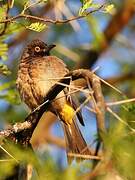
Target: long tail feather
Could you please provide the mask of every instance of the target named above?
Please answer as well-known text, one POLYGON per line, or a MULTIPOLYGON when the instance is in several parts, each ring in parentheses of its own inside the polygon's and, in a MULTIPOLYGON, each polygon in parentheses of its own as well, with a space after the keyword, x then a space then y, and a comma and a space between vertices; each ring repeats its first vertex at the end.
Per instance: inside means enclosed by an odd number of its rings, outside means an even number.
POLYGON ((67 153, 68 162, 71 163, 71 161, 75 158, 68 156, 69 153, 77 154, 81 154, 90 155, 91 153, 88 147, 86 142, 83 137, 79 128, 75 120, 74 118, 71 125, 68 125, 64 123, 63 124, 64 131, 66 144, 67 148, 67 153))

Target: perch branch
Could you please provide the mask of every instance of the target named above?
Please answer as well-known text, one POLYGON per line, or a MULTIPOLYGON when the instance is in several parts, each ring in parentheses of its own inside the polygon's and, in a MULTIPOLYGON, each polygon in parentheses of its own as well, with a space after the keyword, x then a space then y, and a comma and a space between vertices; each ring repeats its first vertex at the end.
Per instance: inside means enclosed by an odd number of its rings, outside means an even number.
POLYGON ((0 131, 0 137, 7 137, 11 139, 16 142, 16 140, 23 145, 28 145, 29 143, 34 130, 36 127, 40 119, 43 114, 48 108, 50 104, 56 97, 56 96, 66 87, 60 84, 64 84, 69 85, 70 83, 70 78, 71 76, 73 81, 78 79, 80 78, 89 79, 90 82, 92 82, 92 85, 95 91, 95 98, 97 101, 97 105, 99 109, 98 109, 97 114, 98 124, 97 122, 98 128, 99 130, 103 131, 104 129, 104 124, 103 119, 104 117, 102 113, 104 113, 99 110, 100 109, 104 108, 104 106, 103 97, 101 97, 100 80, 97 80, 96 75, 90 71, 88 70, 82 69, 78 69, 80 70, 75 70, 68 73, 65 77, 59 81, 61 83, 59 84, 55 84, 46 95, 46 97, 45 97, 42 105, 41 105, 28 115, 28 116, 23 123, 16 123, 16 124, 12 126, 12 128, 6 130, 0 131), (100 94, 99 96, 98 94, 98 90, 100 94), (66 77, 68 77, 69 78, 64 78, 66 77), (95 79, 96 77, 96 81, 95 79))
POLYGON ((104 97, 101 90, 101 83, 99 79, 96 75, 93 74, 92 83, 92 88, 94 92, 94 97, 96 101, 96 110, 97 122, 97 126, 99 134, 100 134, 100 130, 102 132, 105 132, 105 125, 104 118, 105 108, 104 97))

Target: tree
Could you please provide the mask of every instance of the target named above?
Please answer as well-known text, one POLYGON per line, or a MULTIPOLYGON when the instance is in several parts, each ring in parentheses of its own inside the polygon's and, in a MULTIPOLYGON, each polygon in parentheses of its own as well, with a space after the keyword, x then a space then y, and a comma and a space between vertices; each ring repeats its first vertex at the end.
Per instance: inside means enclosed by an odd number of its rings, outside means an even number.
MULTIPOLYGON (((9 0, 7 1, 0 1, 1 6, 0 11, 1 16, 0 23, 0 34, 1 38, 0 43, 0 53, 1 61, 0 66, 1 84, 0 88, 1 124, 9 126, 0 131, 0 136, 2 140, 0 145, 2 158, 1 162, 0 171, 1 176, 6 178, 14 172, 18 173, 19 163, 25 178, 32 173, 25 172, 25 165, 29 163, 28 169, 31 169, 31 164, 34 168, 34 172, 38 172, 39 176, 44 179, 47 175, 51 179, 56 179, 60 177, 67 178, 77 179, 79 173, 79 178, 86 179, 92 179, 95 177, 106 179, 116 179, 116 177, 123 179, 134 179, 134 153, 135 149, 134 140, 134 85, 133 81, 135 76, 133 68, 134 62, 134 46, 133 42, 134 36, 134 26, 133 17, 135 8, 132 0, 129 2, 128 0, 109 3, 108 5, 106 1, 96 3, 92 0, 70 1, 51 0, 27 1, 19 1, 9 0), (86 130, 90 136, 91 116, 96 115, 95 119, 97 131, 95 131, 96 136, 87 142, 94 142, 96 146, 90 146, 92 152, 92 156, 82 156, 78 154, 72 154, 70 155, 77 158, 90 159, 74 167, 68 167, 65 169, 59 165, 51 157, 49 149, 41 156, 41 165, 31 148, 29 143, 32 135, 31 145, 35 148, 40 148, 40 144, 54 144, 65 149, 65 143, 63 139, 52 135, 51 128, 56 121, 56 117, 49 114, 47 119, 40 119, 43 113, 47 108, 48 104, 46 103, 42 105, 29 115, 25 107, 21 102, 15 87, 17 63, 22 47, 26 45, 28 41, 31 41, 35 36, 51 42, 55 42, 57 46, 54 54, 62 58, 72 70, 78 69, 70 72, 70 74, 74 80, 79 79, 76 84, 83 88, 87 86, 88 91, 79 89, 78 97, 81 104, 78 110, 83 109, 90 111, 90 115, 84 113, 84 118, 88 117, 86 120, 85 132, 86 130), (92 67, 98 62, 102 61, 100 69, 92 67), (111 72, 115 76, 110 78, 106 74, 111 72), (78 68, 93 68, 91 71, 80 69, 78 68), (99 27, 108 24, 103 30, 99 27), (107 62, 109 66, 109 72, 106 67, 105 66, 107 62), (102 74, 106 75, 104 79, 101 78, 102 74), (85 43, 89 44, 86 47, 85 43), (111 56, 111 61, 108 57, 111 56)), ((56 96, 63 88, 62 84, 69 84, 68 80, 63 79, 49 91, 44 101, 53 100, 56 96)), ((39 177, 35 173, 34 177, 39 177)), ((78 89, 73 90, 78 92, 78 89)))

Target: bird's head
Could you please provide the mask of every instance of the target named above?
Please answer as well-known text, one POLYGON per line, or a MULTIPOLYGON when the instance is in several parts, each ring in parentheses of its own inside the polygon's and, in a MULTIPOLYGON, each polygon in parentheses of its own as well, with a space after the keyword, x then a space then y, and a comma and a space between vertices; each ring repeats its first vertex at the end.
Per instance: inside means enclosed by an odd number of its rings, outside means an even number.
POLYGON ((36 39, 37 40, 33 40, 30 44, 28 44, 27 48, 27 52, 29 55, 30 56, 49 56, 50 54, 50 50, 56 46, 57 45, 51 44, 52 45, 47 45, 47 44, 40 40, 36 39))

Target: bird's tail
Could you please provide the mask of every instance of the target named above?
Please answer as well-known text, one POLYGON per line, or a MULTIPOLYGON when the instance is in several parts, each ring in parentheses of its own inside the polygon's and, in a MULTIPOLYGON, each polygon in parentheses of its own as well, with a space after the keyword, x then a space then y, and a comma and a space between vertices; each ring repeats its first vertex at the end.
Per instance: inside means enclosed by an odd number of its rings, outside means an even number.
MULTIPOLYGON (((91 153, 87 145, 86 141, 85 141, 79 128, 75 119, 73 119, 71 124, 70 125, 68 124, 63 123, 65 139, 66 143, 67 151, 67 156, 69 164, 74 158, 76 158, 74 154, 88 155, 92 154, 91 153), (72 154, 73 156, 70 155, 72 154)), ((77 158, 77 160, 81 160, 83 158, 77 158)))

